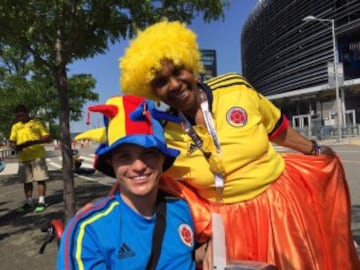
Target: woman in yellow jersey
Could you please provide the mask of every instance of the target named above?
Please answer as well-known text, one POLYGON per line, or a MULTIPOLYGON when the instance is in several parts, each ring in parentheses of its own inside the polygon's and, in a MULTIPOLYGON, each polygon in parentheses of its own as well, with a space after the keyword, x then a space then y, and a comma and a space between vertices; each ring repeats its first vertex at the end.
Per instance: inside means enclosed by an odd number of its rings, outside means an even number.
POLYGON ((180 150, 181 154, 167 174, 182 180, 186 186, 191 186, 212 210, 222 215, 226 233, 226 241, 229 260, 255 260, 273 263, 280 269, 360 269, 360 265, 352 239, 350 225, 351 212, 349 195, 343 168, 337 156, 329 147, 322 145, 303 136, 290 127, 287 118, 274 105, 258 92, 240 75, 231 73, 213 78, 203 84, 197 80, 201 70, 200 55, 195 34, 181 23, 164 21, 153 25, 138 34, 137 38, 133 40, 120 61, 122 91, 162 101, 168 105, 173 113, 180 119, 181 123, 168 122, 165 126, 168 145, 180 150), (279 154, 273 149, 272 142, 300 152, 295 154, 279 154))

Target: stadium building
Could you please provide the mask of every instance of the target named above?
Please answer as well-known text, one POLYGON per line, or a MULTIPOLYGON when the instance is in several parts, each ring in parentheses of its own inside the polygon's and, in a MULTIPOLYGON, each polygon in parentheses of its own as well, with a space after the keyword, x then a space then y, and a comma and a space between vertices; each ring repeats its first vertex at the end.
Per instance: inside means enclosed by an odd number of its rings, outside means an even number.
POLYGON ((244 75, 256 89, 278 105, 291 121, 293 126, 307 135, 323 138, 359 135, 360 111, 360 0, 264 0, 259 2, 248 18, 243 28, 241 36, 242 71, 244 75), (336 64, 334 69, 334 60, 336 64))

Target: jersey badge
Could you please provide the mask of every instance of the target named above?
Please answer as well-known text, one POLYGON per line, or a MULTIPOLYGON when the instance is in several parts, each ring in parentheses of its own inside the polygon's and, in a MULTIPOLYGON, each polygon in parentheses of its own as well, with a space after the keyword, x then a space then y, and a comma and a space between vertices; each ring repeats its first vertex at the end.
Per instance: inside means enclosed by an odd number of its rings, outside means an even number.
POLYGON ((242 127, 246 125, 248 120, 248 116, 246 111, 243 108, 239 107, 231 107, 233 108, 229 109, 226 115, 227 122, 232 126, 235 127, 242 127))
POLYGON ((183 242, 185 244, 190 247, 193 247, 194 243, 194 234, 191 228, 188 224, 181 224, 179 227, 178 231, 181 239, 183 242))

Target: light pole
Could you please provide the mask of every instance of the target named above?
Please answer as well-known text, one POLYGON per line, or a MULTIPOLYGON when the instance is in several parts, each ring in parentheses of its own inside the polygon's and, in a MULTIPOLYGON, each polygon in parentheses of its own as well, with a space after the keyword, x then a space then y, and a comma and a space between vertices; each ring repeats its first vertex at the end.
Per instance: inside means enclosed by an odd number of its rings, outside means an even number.
POLYGON ((335 80, 336 102, 337 124, 337 142, 340 142, 342 138, 342 122, 341 103, 339 91, 339 84, 337 70, 337 65, 338 61, 336 45, 335 24, 335 20, 333 19, 326 19, 318 18, 314 16, 310 15, 302 19, 306 22, 310 21, 329 22, 331 23, 332 35, 333 50, 334 72, 335 80))

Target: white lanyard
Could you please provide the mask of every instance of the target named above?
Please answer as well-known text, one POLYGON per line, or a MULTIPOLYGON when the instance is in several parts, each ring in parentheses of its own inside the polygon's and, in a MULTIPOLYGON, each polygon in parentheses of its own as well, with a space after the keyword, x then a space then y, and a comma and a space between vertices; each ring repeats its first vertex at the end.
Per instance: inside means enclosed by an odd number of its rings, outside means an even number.
POLYGON ((208 101, 207 103, 206 94, 201 90, 200 89, 201 108, 206 125, 207 129, 213 140, 218 154, 221 154, 221 149, 218 137, 216 131, 212 116, 209 110, 208 101))
MULTIPOLYGON (((199 136, 195 131, 190 123, 186 117, 180 111, 179 116, 183 122, 185 128, 185 132, 189 135, 208 161, 211 159, 215 160, 215 162, 221 162, 218 156, 221 154, 221 149, 220 145, 211 113, 210 114, 208 103, 204 92, 200 90, 201 108, 202 113, 204 118, 207 129, 215 145, 217 154, 207 152, 202 148, 203 144, 202 140, 199 136)), ((222 174, 218 173, 214 173, 215 177, 214 178, 214 184, 216 189, 223 189, 224 185, 224 171, 222 174)), ((211 170, 211 165, 210 168, 211 170)))
MULTIPOLYGON (((206 126, 209 133, 212 138, 216 148, 217 153, 220 157, 221 153, 221 149, 218 137, 216 131, 212 116, 209 110, 208 101, 207 103, 206 95, 201 89, 200 91, 201 109, 202 111, 206 126)), ((214 183, 215 184, 215 188, 221 188, 221 190, 224 186, 224 177, 223 175, 215 174, 214 183)))

